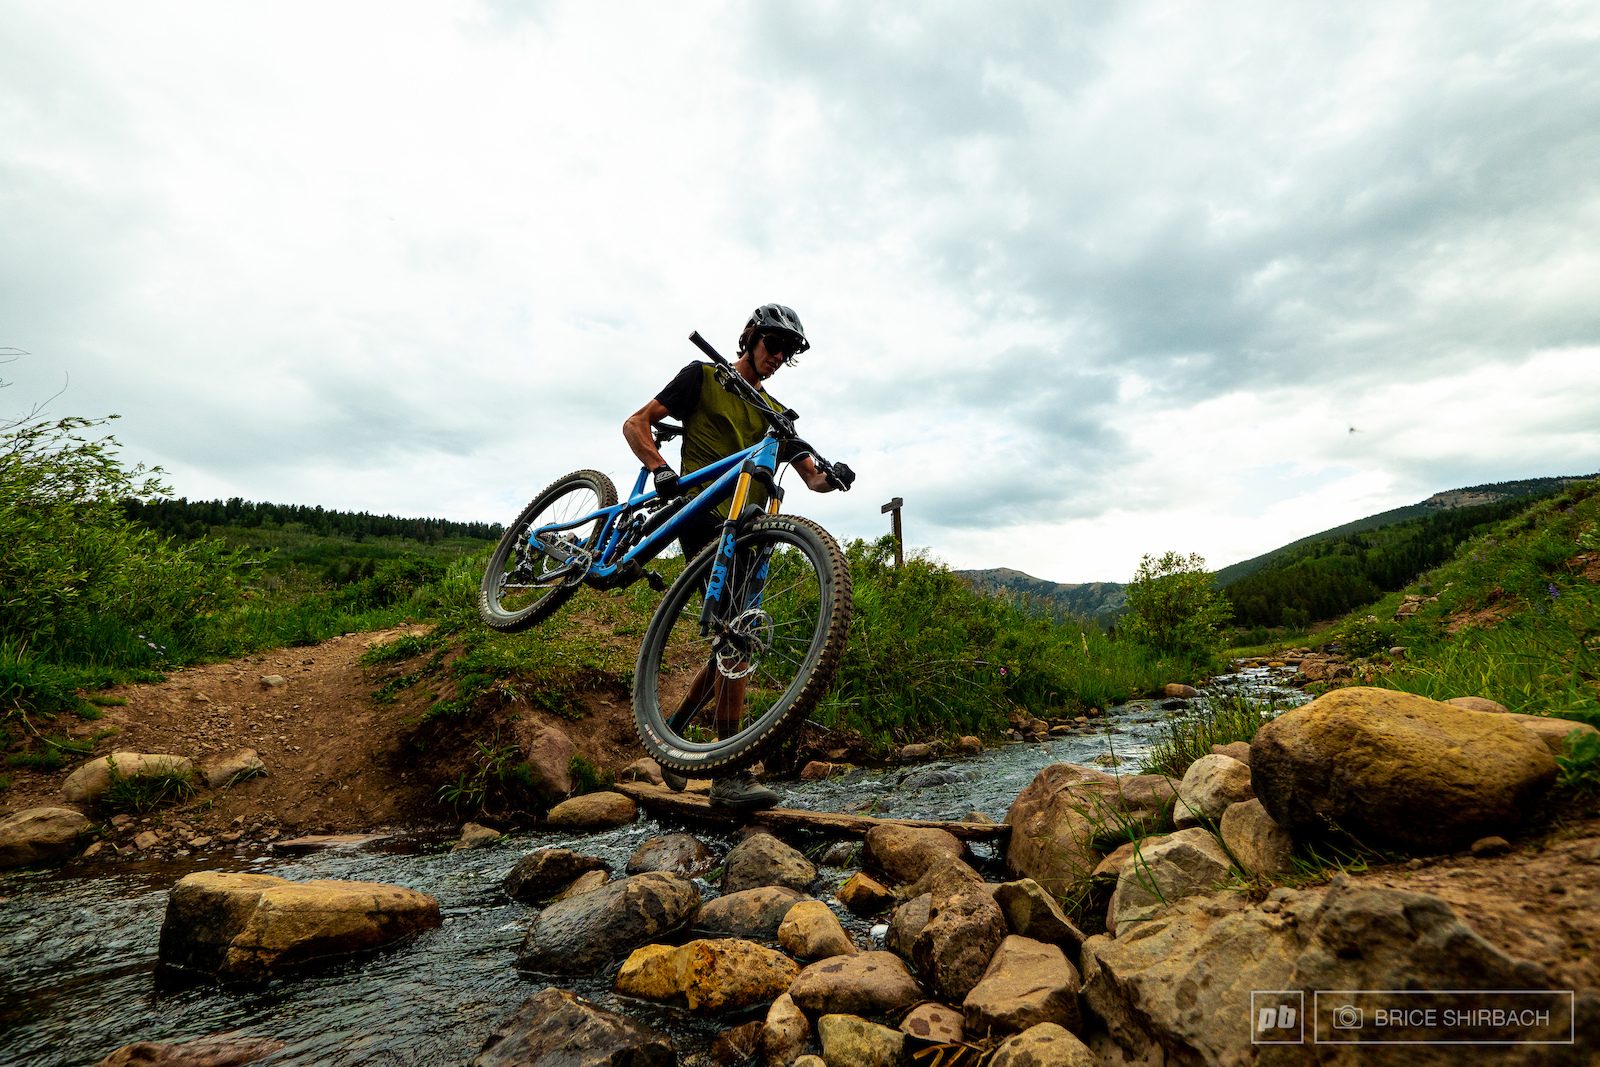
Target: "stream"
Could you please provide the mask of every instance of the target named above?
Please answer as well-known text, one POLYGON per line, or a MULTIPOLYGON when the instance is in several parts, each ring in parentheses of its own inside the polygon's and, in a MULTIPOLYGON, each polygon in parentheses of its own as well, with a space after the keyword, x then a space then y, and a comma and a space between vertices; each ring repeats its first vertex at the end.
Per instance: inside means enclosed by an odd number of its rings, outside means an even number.
MULTIPOLYGON (((604 858, 619 877, 631 853, 648 838, 675 831, 694 833, 722 855, 731 843, 713 831, 643 810, 635 823, 612 831, 581 835, 517 832, 490 848, 449 852, 452 840, 401 835, 359 849, 284 856, 263 845, 166 859, 127 860, 99 858, 0 876, 0 1065, 92 1065, 121 1045, 139 1041, 180 1041, 225 1031, 287 1042, 263 1065, 462 1065, 472 1058, 495 1025, 530 996, 553 983, 671 1034, 681 1055, 704 1051, 730 1019, 704 1020, 678 1009, 617 996, 609 988, 614 968, 598 976, 545 978, 515 971, 514 956, 536 909, 504 897, 498 885, 520 856, 540 848, 566 847, 604 858), (201 870, 262 872, 292 880, 324 878, 394 883, 430 894, 441 904, 442 927, 339 966, 255 988, 157 984, 157 947, 169 888, 185 875, 201 870)), ((786 807, 863 811, 896 818, 958 820, 974 809, 1000 822, 1016 796, 1044 766, 1062 761, 1093 766, 1109 753, 1122 761, 1116 770, 1131 774, 1175 714, 1154 701, 1133 701, 1112 709, 1100 728, 1039 744, 1012 743, 966 759, 857 770, 828 782, 776 782, 786 807), (908 776, 928 774, 945 781, 920 787, 908 776)), ((1281 684, 1291 671, 1259 669, 1214 680, 1190 708, 1222 692, 1240 690, 1287 707, 1307 698, 1281 684)), ((841 908, 832 894, 854 871, 821 864, 812 895, 830 902, 860 946, 883 947, 871 925, 841 908)), ((992 881, 1004 877, 992 845, 975 843, 980 868, 992 881)), ((695 880, 705 898, 718 895, 714 885, 695 880)))

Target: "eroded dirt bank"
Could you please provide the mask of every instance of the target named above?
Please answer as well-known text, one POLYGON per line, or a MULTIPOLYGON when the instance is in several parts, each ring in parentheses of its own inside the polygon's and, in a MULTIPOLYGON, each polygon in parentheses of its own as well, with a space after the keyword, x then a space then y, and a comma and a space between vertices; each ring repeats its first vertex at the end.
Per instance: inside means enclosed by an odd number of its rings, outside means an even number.
MULTIPOLYGON (((72 769, 84 760, 120 751, 186 756, 199 770, 246 747, 255 750, 267 768, 266 775, 200 794, 146 822, 136 817, 124 831, 180 822, 200 835, 359 831, 393 827, 423 829, 457 822, 455 813, 437 800, 439 786, 469 766, 476 740, 513 742, 514 720, 559 726, 571 737, 581 754, 603 769, 614 769, 644 754, 636 740, 626 693, 587 693, 581 699, 586 713, 580 722, 567 721, 519 702, 481 719, 420 721, 437 692, 424 684, 401 690, 393 703, 380 702, 372 696, 393 666, 362 667, 359 660, 371 645, 425 630, 425 626, 340 636, 313 647, 286 649, 172 672, 164 683, 119 687, 103 695, 126 699, 126 706, 105 707, 103 719, 88 722, 67 714, 40 730, 85 739, 102 734, 90 755, 76 758, 57 771, 13 770, 11 788, 0 794, 0 815, 42 806, 67 806, 59 789, 72 769), (271 675, 284 679, 280 686, 262 682, 271 675)), ((91 819, 108 824, 114 812, 92 808, 91 819)))

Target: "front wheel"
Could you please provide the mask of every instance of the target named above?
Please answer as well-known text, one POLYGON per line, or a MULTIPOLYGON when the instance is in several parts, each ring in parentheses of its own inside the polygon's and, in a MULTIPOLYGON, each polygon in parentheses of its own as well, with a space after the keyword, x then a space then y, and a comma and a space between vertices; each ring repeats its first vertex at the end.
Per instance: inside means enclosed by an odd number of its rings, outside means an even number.
MULTIPOLYGON (((573 566, 529 544, 528 531, 539 527, 573 523, 617 502, 615 486, 604 473, 583 469, 555 481, 531 501, 506 531, 487 564, 478 597, 479 615, 490 628, 513 633, 534 625, 558 609, 575 591, 582 575, 573 566)), ((602 517, 595 517, 554 534, 570 548, 594 551, 605 524, 602 517)))
POLYGON ((782 515, 761 518, 736 540, 735 558, 727 578, 724 621, 704 637, 701 632, 702 597, 720 543, 716 540, 688 563, 655 612, 644 639, 635 669, 634 708, 636 727, 645 749, 665 768, 693 777, 709 776, 752 763, 777 744, 808 715, 832 683, 848 634, 853 605, 849 568, 835 540, 817 524, 798 516, 782 515))

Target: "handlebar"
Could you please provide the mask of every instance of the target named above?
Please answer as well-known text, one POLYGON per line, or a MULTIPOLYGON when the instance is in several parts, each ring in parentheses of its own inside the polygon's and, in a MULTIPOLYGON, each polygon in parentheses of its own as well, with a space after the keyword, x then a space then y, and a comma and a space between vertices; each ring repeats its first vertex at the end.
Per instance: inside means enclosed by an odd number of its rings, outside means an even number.
MULTIPOLYGON (((799 416, 792 408, 779 413, 764 402, 761 396, 716 349, 695 330, 688 338, 725 373, 720 376, 725 389, 734 393, 756 408, 782 438, 797 439, 794 422, 799 416)), ((833 466, 809 445, 804 446, 814 463, 824 474, 832 487, 841 491, 848 491, 848 487, 835 475, 833 466)))

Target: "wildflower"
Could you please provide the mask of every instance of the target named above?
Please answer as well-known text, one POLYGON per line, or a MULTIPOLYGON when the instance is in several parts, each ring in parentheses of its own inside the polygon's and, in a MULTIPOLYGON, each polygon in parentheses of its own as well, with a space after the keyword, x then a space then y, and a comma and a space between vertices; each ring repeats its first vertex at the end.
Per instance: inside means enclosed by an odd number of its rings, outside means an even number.
POLYGON ((1559 595, 1558 587, 1552 583, 1548 587, 1548 595, 1551 600, 1557 599, 1559 595))
POLYGON ((999 672, 1003 677, 1007 672, 1005 667, 1001 667, 999 672))

